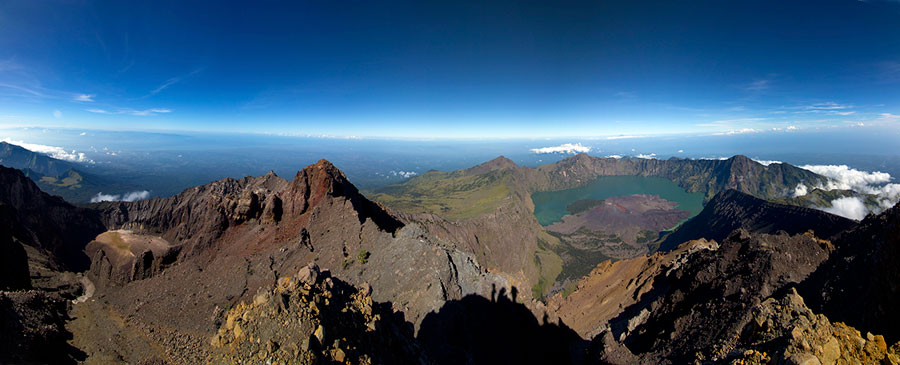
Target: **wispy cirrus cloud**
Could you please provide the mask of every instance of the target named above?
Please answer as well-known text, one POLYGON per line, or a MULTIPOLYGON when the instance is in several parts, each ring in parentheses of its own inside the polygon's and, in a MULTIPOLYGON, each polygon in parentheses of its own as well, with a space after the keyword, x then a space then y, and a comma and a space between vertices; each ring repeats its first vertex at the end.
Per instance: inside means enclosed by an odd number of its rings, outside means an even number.
POLYGON ((817 113, 834 115, 845 116, 857 113, 851 109, 855 107, 852 105, 840 104, 829 100, 828 102, 816 103, 808 105, 804 105, 793 108, 798 110, 793 113, 817 113))
POLYGON ((772 86, 773 81, 768 78, 764 79, 758 79, 751 82, 743 87, 744 91, 755 92, 760 92, 764 91, 769 90, 772 86))
POLYGON ((73 100, 81 102, 94 102, 94 99, 92 99, 96 96, 92 94, 77 94, 73 99, 73 100))
POLYGON ((198 68, 185 75, 177 76, 171 78, 167 80, 162 84, 158 87, 150 91, 148 95, 145 95, 145 98, 153 96, 178 83, 198 73, 202 70, 198 68))
POLYGON ((99 114, 116 115, 122 115, 145 116, 151 116, 160 114, 171 113, 173 110, 166 108, 156 108, 140 110, 130 109, 120 109, 113 111, 97 108, 86 109, 86 111, 93 113, 99 114))
POLYGON ((43 93, 32 87, 29 87, 12 84, 6 83, 0 83, 0 88, 4 88, 9 89, 30 95, 27 96, 44 97, 48 96, 43 93))

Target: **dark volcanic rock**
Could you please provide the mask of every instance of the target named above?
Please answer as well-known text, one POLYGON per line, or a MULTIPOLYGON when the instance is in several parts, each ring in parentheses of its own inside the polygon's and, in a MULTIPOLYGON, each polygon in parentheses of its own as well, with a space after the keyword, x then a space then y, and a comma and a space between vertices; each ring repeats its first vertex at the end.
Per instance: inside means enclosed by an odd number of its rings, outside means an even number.
POLYGON ((191 256, 201 254, 211 247, 228 229, 249 222, 278 224, 286 217, 305 222, 316 207, 323 201, 330 205, 334 199, 349 202, 360 224, 369 218, 382 230, 393 232, 403 225, 381 207, 363 197, 347 179, 343 173, 327 161, 322 160, 298 172, 293 181, 289 182, 270 172, 262 177, 246 177, 239 180, 228 178, 205 185, 192 188, 172 197, 132 202, 103 203, 95 205, 101 212, 108 227, 134 230, 140 233, 160 235, 168 241, 183 246, 182 255, 191 256))
POLYGON ((15 209, 19 224, 15 233, 19 235, 17 239, 46 253, 50 258, 56 269, 78 271, 88 269, 91 262, 82 250, 96 235, 106 230, 97 213, 91 210, 75 207, 58 197, 43 193, 30 179, 26 178, 21 171, 0 166, 0 187, 0 201, 15 209))
POLYGON ((28 264, 28 259, 24 247, 15 237, 21 235, 16 232, 20 227, 15 211, 15 209, 3 203, 0 203, 0 290, 10 290, 27 289, 31 287, 31 282, 28 264))
POLYGON ((857 228, 842 235, 835 243, 837 250, 801 288, 800 291, 812 310, 826 314, 832 321, 842 321, 863 331, 882 333, 889 342, 900 341, 900 203, 892 208, 876 216, 872 215, 863 220, 857 228))
POLYGON ((667 362, 681 363, 699 360, 722 359, 739 345, 737 340, 743 329, 752 318, 751 308, 770 296, 802 281, 826 259, 832 247, 828 241, 821 240, 809 234, 792 236, 786 235, 750 234, 740 229, 721 243, 721 247, 715 251, 699 251, 680 267, 659 275, 654 281, 654 289, 643 296, 639 302, 629 307, 617 318, 611 321, 612 333, 635 354, 641 356, 644 362, 660 362, 663 358, 667 362))
POLYGON ((733 190, 727 190, 718 194, 706 205, 701 213, 682 225, 662 240, 660 250, 666 251, 675 248, 681 243, 700 238, 710 239, 719 241, 725 238, 736 229, 744 229, 750 232, 771 234, 783 231, 792 234, 800 234, 811 230, 819 237, 830 239, 842 232, 857 225, 854 221, 814 209, 773 203, 733 190))
POLYGON ((65 322, 68 318, 65 300, 39 291, 21 291, 19 292, 0 292, 0 363, 73 363, 82 356, 77 350, 68 345, 66 341, 71 338, 71 334, 66 331, 65 322))

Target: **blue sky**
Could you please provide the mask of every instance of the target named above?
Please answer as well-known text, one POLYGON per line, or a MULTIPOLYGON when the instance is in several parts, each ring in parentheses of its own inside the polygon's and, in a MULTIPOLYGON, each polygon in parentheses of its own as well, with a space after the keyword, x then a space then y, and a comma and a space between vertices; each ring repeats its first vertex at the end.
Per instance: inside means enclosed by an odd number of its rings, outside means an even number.
POLYGON ((170 130, 415 138, 528 138, 682 134, 798 133, 825 128, 857 128, 900 129, 900 1, 696 1, 688 3, 639 1, 386 1, 198 2, 162 1, 12 1, 0 2, 0 125, 125 130, 170 130))

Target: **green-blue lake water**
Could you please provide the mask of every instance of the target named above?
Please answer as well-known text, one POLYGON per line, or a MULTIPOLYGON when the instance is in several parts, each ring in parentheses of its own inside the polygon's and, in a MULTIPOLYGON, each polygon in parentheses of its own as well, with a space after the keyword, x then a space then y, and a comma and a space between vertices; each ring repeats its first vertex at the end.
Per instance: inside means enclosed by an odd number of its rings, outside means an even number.
POLYGON ((672 181, 663 178, 635 176, 603 176, 588 185, 576 188, 556 191, 532 193, 532 199, 535 206, 534 214, 541 225, 546 226, 558 221, 567 214, 566 207, 577 200, 586 199, 595 199, 599 200, 619 196, 639 194, 658 195, 664 199, 678 203, 677 209, 688 210, 692 217, 702 210, 703 193, 689 193, 672 181))

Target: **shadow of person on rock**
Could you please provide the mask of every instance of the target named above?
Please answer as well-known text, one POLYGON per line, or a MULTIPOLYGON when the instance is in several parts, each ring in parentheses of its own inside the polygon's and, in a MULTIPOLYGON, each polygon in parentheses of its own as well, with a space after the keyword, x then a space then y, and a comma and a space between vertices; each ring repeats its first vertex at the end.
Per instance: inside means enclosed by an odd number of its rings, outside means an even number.
POLYGON ((417 338, 431 359, 440 364, 546 363, 561 364, 582 362, 584 350, 587 345, 574 331, 562 324, 547 323, 546 315, 542 325, 526 306, 515 301, 518 291, 513 287, 508 297, 505 288, 501 288, 498 294, 489 299, 478 295, 468 295, 461 299, 446 302, 439 311, 429 313, 422 321, 417 338))

